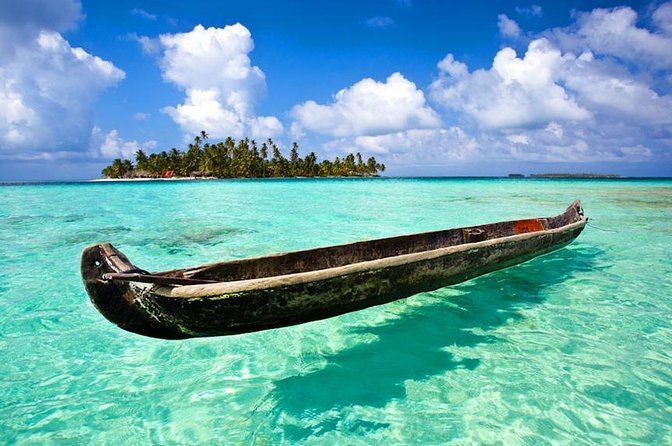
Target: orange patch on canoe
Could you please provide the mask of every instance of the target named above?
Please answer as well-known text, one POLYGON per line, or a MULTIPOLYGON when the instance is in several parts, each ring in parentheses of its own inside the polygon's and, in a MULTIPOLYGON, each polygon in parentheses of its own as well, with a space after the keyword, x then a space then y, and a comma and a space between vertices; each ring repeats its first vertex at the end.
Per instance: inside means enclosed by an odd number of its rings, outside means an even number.
POLYGON ((514 234, 521 234, 540 231, 544 231, 544 226, 540 219, 530 219, 526 220, 519 220, 514 222, 514 234))

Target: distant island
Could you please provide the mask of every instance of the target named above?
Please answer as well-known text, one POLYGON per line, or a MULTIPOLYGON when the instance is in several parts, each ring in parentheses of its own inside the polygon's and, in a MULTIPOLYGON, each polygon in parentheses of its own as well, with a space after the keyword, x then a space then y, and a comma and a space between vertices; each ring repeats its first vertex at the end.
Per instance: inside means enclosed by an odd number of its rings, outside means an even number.
POLYGON ((184 152, 175 148, 169 151, 147 154, 142 150, 135 152, 135 163, 128 159, 117 158, 101 171, 105 179, 208 178, 326 177, 334 176, 345 177, 363 177, 376 176, 385 170, 385 165, 377 162, 374 156, 364 161, 360 153, 350 154, 342 158, 336 157, 333 161, 325 160, 319 162, 313 151, 303 158, 299 156, 297 142, 293 143, 289 159, 285 158, 276 144, 270 138, 259 147, 255 141, 245 138, 237 141, 229 137, 225 141, 209 144, 207 132, 202 131, 184 152))
POLYGON ((509 174, 508 177, 511 178, 550 178, 557 179, 568 178, 591 179, 609 179, 620 178, 621 176, 617 174, 608 174, 586 173, 544 173, 542 174, 532 174, 527 177, 522 174, 509 174))

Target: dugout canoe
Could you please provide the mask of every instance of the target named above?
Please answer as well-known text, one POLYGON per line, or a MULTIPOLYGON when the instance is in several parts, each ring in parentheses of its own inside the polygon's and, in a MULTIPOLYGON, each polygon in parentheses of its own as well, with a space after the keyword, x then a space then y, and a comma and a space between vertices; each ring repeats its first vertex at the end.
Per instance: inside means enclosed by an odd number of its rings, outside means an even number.
POLYGON ((151 337, 171 339, 238 334, 292 325, 327 318, 381 304, 468 280, 483 274, 521 263, 569 244, 581 233, 587 222, 578 199, 561 214, 553 217, 516 220, 372 240, 246 259, 207 264, 194 267, 151 273, 134 266, 123 253, 108 243, 96 244, 84 249, 81 260, 81 271, 85 287, 95 307, 109 320, 125 330, 151 337))

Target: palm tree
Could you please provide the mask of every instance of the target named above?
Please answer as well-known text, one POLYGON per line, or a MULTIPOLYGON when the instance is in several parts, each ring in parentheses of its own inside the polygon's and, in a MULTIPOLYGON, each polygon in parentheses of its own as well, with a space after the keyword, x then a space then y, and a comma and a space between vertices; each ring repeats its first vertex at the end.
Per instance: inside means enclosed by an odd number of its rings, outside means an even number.
POLYGON ((365 168, 362 157, 361 153, 357 152, 356 155, 356 173, 360 175, 364 174, 365 172, 365 168))
POLYGON ((142 149, 139 149, 139 150, 135 152, 135 156, 137 169, 143 171, 147 171, 148 169, 148 163, 149 159, 142 149))
POLYGON ((290 154, 290 168, 291 176, 298 176, 301 172, 301 159, 298 153, 298 144, 294 141, 290 154))
POLYGON ((122 176, 124 177, 130 177, 134 169, 134 167, 131 161, 125 158, 122 162, 122 176))
POLYGON ((168 156, 169 163, 168 170, 172 170, 179 174, 181 169, 182 153, 176 148, 172 148, 168 156))
POLYGON ((376 162, 375 157, 371 157, 367 159, 366 164, 366 173, 370 175, 374 175, 376 174, 378 169, 377 168, 378 166, 376 162))
POLYGON ((260 155, 262 162, 262 177, 266 177, 267 168, 268 162, 268 147, 266 143, 264 142, 261 147, 260 151, 260 155))
POLYGON ((344 162, 345 175, 350 176, 354 175, 356 173, 356 169, 355 158, 353 154, 348 154, 345 159, 344 162))
POLYGON ((280 177, 287 176, 287 161, 282 154, 277 146, 272 142, 272 151, 273 155, 270 164, 272 175, 276 177, 280 177))
POLYGON ((333 166, 332 175, 335 176, 340 176, 344 175, 343 170, 341 159, 337 156, 335 159, 333 166))
POLYGON ((303 170, 302 172, 304 176, 309 176, 311 177, 319 175, 319 170, 317 162, 317 157, 314 152, 310 152, 305 158, 303 162, 303 170))

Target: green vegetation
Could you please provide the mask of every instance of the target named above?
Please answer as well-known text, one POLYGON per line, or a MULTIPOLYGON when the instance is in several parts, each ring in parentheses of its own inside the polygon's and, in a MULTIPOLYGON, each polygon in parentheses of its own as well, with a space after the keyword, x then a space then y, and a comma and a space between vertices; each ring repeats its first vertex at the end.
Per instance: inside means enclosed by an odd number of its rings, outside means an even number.
POLYGON ((255 141, 247 138, 237 141, 229 137, 225 141, 209 144, 207 133, 201 132, 185 152, 174 148, 168 152, 147 154, 140 149, 135 155, 135 164, 128 160, 116 159, 108 166, 103 169, 102 174, 107 178, 143 178, 188 177, 245 178, 281 177, 373 176, 385 170, 385 164, 379 164, 373 156, 364 161, 360 153, 350 154, 343 158, 336 157, 334 161, 326 160, 319 162, 316 155, 312 152, 303 158, 299 156, 297 143, 293 144, 289 159, 285 158, 276 144, 270 138, 259 147, 255 141))

